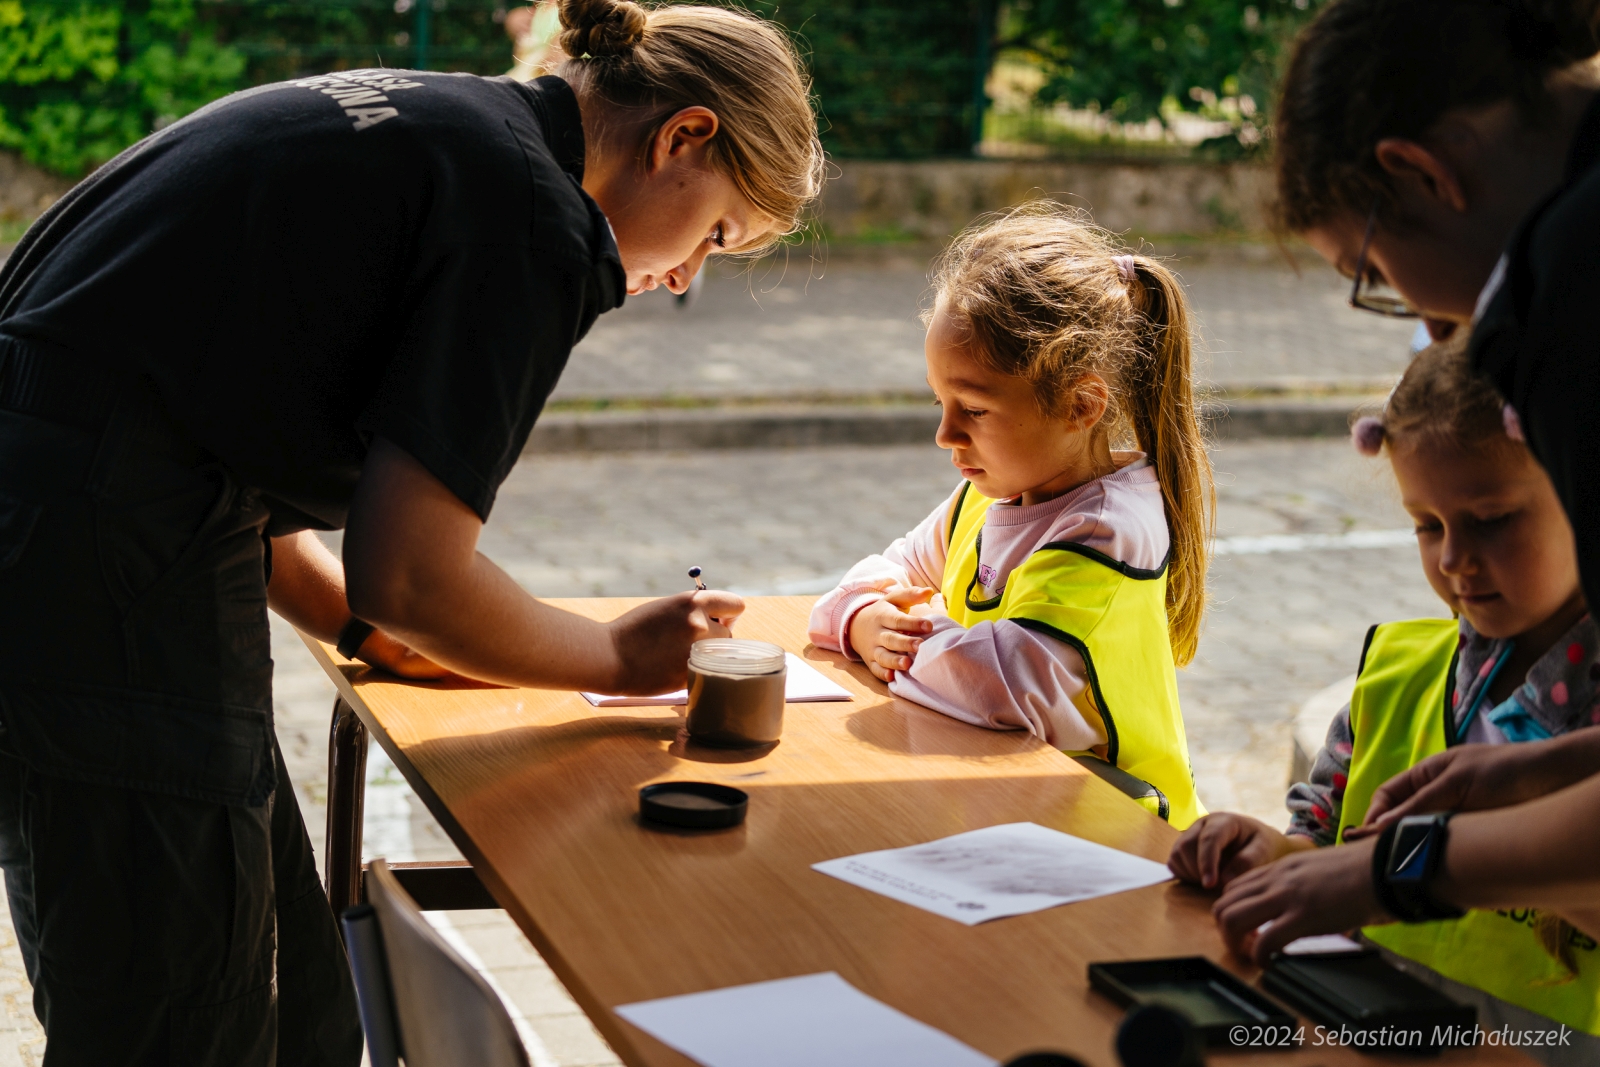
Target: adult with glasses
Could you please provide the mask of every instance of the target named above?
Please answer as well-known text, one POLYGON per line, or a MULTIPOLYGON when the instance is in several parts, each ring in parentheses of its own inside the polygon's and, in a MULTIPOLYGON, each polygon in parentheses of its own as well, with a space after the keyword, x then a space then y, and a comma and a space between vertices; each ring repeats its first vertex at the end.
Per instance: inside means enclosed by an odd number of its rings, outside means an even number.
MULTIPOLYGON (((1596 0, 1333 0, 1304 32, 1295 47, 1277 112, 1275 149, 1281 220, 1353 281, 1351 305, 1369 312, 1422 319, 1435 339, 1470 328, 1472 359, 1511 402, 1529 445, 1550 475, 1574 528, 1584 591, 1591 606, 1600 602, 1600 386, 1600 79, 1591 61, 1600 51, 1596 0)), ((1374 800, 1372 818, 1387 831, 1403 817, 1438 812, 1433 818, 1407 821, 1405 857, 1390 832, 1336 848, 1308 851, 1257 869, 1231 883, 1214 909, 1229 945, 1264 962, 1291 939, 1399 919, 1380 901, 1410 900, 1406 917, 1445 916, 1460 908, 1537 908, 1555 912, 1592 937, 1600 935, 1600 749, 1586 728, 1554 741, 1452 748, 1390 782, 1374 800)))

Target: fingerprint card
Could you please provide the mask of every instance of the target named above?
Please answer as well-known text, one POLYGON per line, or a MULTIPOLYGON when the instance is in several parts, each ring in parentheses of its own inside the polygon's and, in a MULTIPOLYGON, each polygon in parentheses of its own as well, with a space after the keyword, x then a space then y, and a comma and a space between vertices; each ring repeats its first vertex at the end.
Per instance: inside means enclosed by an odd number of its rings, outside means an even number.
POLYGON ((968 925, 1031 912, 1163 882, 1172 877, 1166 865, 1031 823, 1012 823, 972 831, 918 845, 839 858, 812 865, 819 872, 968 925))

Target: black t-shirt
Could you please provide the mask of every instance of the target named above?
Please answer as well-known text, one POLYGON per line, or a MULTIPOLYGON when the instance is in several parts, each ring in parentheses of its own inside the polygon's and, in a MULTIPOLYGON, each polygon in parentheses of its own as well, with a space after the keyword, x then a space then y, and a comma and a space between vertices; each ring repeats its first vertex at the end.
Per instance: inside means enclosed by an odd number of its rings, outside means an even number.
POLYGON ((273 506, 272 533, 342 526, 371 436, 384 436, 411 454, 485 519, 567 359, 598 314, 622 304, 626 281, 606 218, 580 187, 584 154, 580 113, 570 86, 554 77, 523 84, 469 75, 366 70, 260 87, 222 99, 138 144, 85 180, 36 224, 0 275, 0 332, 144 374, 177 423, 273 506))
POLYGON ((1600 607, 1600 317, 1600 100, 1598 96, 1583 118, 1569 155, 1566 183, 1521 223, 1490 283, 1470 343, 1474 366, 1493 381, 1518 412, 1530 448, 1547 470, 1574 529, 1583 588, 1591 609, 1600 607))

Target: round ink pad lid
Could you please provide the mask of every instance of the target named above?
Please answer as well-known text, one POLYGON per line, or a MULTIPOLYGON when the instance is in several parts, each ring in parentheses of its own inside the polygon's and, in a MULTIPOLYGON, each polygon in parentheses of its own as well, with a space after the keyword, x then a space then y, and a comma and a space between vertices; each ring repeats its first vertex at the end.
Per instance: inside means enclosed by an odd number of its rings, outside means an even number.
POLYGON ((674 781, 652 784, 639 789, 640 816, 647 821, 684 828, 701 829, 725 828, 738 825, 745 820, 749 796, 739 789, 714 783, 674 781))

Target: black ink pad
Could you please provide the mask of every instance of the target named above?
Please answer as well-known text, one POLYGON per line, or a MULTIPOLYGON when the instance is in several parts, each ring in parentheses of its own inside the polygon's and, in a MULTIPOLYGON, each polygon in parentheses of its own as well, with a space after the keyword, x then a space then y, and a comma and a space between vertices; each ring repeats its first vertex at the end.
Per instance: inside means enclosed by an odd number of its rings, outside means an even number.
POLYGON ((748 805, 748 794, 738 789, 718 784, 697 782, 665 782, 642 787, 639 793, 641 818, 650 822, 691 829, 715 829, 736 826, 744 821, 748 805))

